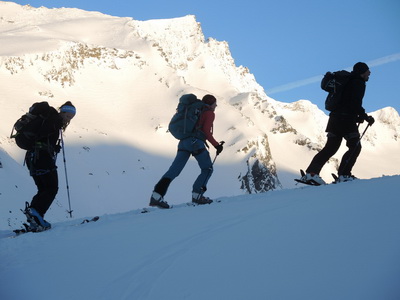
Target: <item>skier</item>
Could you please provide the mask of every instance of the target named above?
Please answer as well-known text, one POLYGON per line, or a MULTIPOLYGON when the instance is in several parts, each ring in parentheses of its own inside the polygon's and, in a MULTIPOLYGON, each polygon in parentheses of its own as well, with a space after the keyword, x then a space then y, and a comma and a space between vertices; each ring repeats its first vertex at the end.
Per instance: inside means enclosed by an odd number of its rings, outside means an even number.
POLYGON ((44 219, 45 214, 51 205, 58 191, 58 176, 56 162, 57 153, 62 149, 58 142, 61 131, 65 131, 71 120, 76 115, 76 109, 69 100, 59 108, 59 113, 54 107, 49 107, 50 111, 47 118, 44 121, 37 135, 38 136, 35 143, 34 149, 26 151, 25 161, 38 190, 36 195, 32 199, 30 205, 26 204, 25 210, 23 211, 27 218, 29 226, 28 231, 39 231, 46 230, 51 228, 51 224, 44 219))
POLYGON ((361 151, 360 136, 357 123, 361 123, 365 120, 371 126, 374 122, 374 118, 366 114, 362 104, 367 82, 371 73, 366 63, 359 62, 354 65, 350 76, 350 80, 344 88, 339 107, 330 113, 328 123, 326 128, 327 136, 327 142, 323 149, 313 158, 304 175, 300 180, 305 183, 312 182, 318 185, 326 184, 324 180, 318 175, 325 163, 337 152, 344 137, 348 150, 343 156, 338 171, 338 182, 343 182, 355 180, 357 178, 350 173, 361 151))
MULTIPOLYGON (((196 137, 189 137, 179 141, 177 153, 175 159, 167 172, 166 172, 155 186, 150 199, 150 206, 156 206, 160 208, 170 208, 169 204, 163 199, 171 182, 180 174, 192 154, 197 161, 201 170, 200 174, 194 182, 192 190, 192 202, 198 204, 208 204, 213 202, 210 198, 202 196, 206 189, 207 183, 213 171, 211 158, 206 147, 206 141, 196 137)), ((214 111, 217 105, 216 98, 212 95, 205 95, 202 99, 206 107, 202 113, 196 127, 205 135, 205 139, 211 143, 216 149, 218 156, 223 150, 223 143, 218 143, 213 136, 213 122, 215 118, 215 114, 214 111)))

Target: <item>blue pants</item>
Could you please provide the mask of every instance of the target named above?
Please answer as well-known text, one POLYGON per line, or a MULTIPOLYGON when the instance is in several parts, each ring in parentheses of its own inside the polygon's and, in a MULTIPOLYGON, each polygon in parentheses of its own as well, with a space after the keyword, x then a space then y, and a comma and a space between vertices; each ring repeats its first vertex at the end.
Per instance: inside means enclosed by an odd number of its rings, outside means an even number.
POLYGON ((193 192, 200 193, 205 192, 207 183, 212 174, 213 170, 212 162, 204 141, 194 138, 187 138, 179 142, 177 154, 172 164, 166 173, 162 177, 155 187, 154 191, 158 193, 163 197, 166 193, 169 185, 171 181, 175 179, 181 172, 185 166, 191 155, 193 155, 197 161, 201 171, 200 175, 198 176, 193 185, 193 192))

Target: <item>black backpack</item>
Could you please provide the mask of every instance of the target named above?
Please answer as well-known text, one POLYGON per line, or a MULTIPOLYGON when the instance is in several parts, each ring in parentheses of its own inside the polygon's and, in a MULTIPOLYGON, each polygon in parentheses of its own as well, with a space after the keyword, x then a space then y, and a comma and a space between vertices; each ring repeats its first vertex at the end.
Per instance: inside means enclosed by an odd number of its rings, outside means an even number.
POLYGON ((196 137, 202 139, 206 138, 204 135, 196 126, 201 114, 205 108, 206 104, 200 100, 193 94, 187 94, 180 97, 178 106, 175 113, 170 121, 168 129, 171 134, 176 138, 180 140, 190 137, 196 137))
POLYGON ((342 69, 341 71, 331 72, 327 72, 324 76, 321 81, 321 88, 325 91, 329 93, 325 101, 325 109, 328 111, 332 111, 336 110, 340 106, 342 99, 342 94, 345 87, 349 81, 351 73, 342 69))
POLYGON ((35 103, 30 107, 29 112, 21 116, 15 123, 10 137, 15 139, 16 143, 21 149, 28 150, 33 150, 36 142, 40 136, 39 137, 40 130, 44 123, 47 118, 52 114, 56 113, 55 109, 49 106, 47 102, 35 103))

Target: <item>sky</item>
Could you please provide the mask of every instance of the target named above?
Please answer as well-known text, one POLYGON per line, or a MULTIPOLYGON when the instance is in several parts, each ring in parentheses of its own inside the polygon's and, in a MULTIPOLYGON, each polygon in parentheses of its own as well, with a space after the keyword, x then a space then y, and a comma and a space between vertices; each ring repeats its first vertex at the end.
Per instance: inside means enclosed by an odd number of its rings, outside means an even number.
POLYGON ((398 87, 400 83, 400 10, 400 0, 340 0, 330 3, 317 0, 245 1, 183 1, 179 0, 165 1, 158 0, 134 1, 116 0, 112 1, 94 0, 57 0, 53 1, 37 0, 13 1, 22 5, 29 4, 35 7, 72 7, 122 17, 130 17, 136 20, 143 20, 173 18, 189 15, 195 15, 202 28, 205 37, 228 42, 233 57, 237 66, 241 65, 248 68, 270 97, 283 102, 292 102, 301 99, 307 99, 324 109, 325 92, 321 90, 319 84, 321 76, 327 72, 351 68, 358 60, 368 63, 372 72, 364 99, 364 107, 368 113, 390 105, 400 112, 398 87))

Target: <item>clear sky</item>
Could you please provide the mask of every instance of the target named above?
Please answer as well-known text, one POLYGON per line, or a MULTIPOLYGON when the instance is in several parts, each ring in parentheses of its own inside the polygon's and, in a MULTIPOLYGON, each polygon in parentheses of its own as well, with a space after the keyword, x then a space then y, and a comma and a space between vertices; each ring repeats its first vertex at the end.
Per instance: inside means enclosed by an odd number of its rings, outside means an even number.
POLYGON ((162 0, 115 0, 111 1, 97 0, 19 0, 14 2, 24 5, 29 4, 35 7, 72 7, 122 17, 130 17, 136 20, 145 20, 181 17, 189 14, 194 15, 201 24, 205 37, 211 37, 221 41, 227 41, 236 64, 247 67, 269 96, 279 101, 292 102, 301 99, 310 100, 322 109, 326 93, 319 88, 319 77, 327 71, 333 71, 350 68, 359 60, 368 63, 372 72, 364 99, 364 106, 368 113, 387 106, 392 106, 400 113, 400 0, 338 0, 334 1, 308 0, 249 0, 245 1, 233 0, 203 0, 199 1, 179 0, 166 1, 162 0))

